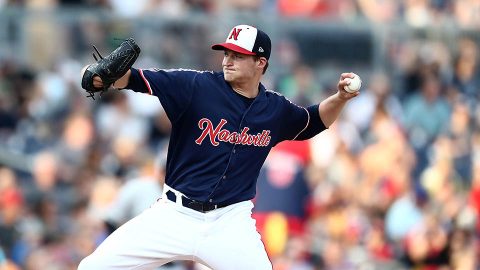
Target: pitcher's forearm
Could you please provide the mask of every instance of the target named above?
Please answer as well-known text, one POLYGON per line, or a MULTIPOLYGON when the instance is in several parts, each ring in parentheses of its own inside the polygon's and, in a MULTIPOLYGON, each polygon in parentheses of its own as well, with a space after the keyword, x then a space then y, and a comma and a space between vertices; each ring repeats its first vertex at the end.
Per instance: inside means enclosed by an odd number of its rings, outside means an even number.
POLYGON ((338 93, 335 94, 329 97, 320 103, 319 109, 319 113, 322 120, 326 127, 328 127, 333 124, 340 114, 347 101, 347 99, 343 98, 338 93))
POLYGON ((126 74, 124 75, 113 84, 114 87, 118 89, 122 89, 126 87, 128 84, 131 73, 131 70, 128 70, 126 74))

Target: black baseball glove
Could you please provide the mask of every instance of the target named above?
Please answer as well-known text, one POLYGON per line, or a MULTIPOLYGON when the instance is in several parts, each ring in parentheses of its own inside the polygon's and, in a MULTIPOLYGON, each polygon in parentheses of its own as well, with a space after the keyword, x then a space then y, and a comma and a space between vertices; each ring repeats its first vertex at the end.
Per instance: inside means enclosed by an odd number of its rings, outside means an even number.
POLYGON ((102 93, 107 90, 113 83, 124 75, 132 66, 138 57, 141 51, 139 47, 135 42, 133 38, 129 38, 122 42, 120 46, 107 56, 108 57, 103 58, 95 46, 92 46, 100 59, 99 61, 94 52, 93 57, 97 62, 88 66, 85 71, 82 78, 82 88, 86 90, 89 95, 86 97, 92 97, 94 100, 94 94, 98 92, 102 93), (99 76, 103 83, 103 87, 99 88, 94 87, 93 82, 93 76, 99 76))

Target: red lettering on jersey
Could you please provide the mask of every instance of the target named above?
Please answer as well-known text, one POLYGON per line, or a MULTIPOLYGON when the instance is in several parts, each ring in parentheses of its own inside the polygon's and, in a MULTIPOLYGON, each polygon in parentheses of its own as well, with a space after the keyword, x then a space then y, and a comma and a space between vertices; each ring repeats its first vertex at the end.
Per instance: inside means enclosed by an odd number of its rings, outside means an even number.
POLYGON ((210 137, 210 141, 214 146, 218 146, 219 143, 215 140, 215 138, 218 134, 221 129, 227 122, 226 120, 222 119, 219 124, 214 131, 212 122, 208 119, 206 118, 202 118, 199 122, 198 124, 199 128, 204 130, 201 135, 195 142, 200 145, 202 142, 206 137, 208 134, 210 137), (203 127, 206 122, 206 126, 204 129, 203 127))
POLYGON ((220 141, 235 144, 249 145, 260 146, 268 146, 270 142, 271 138, 270 134, 270 130, 263 130, 262 132, 255 135, 248 134, 249 128, 244 126, 241 133, 235 132, 231 132, 226 129, 222 129, 227 122, 228 121, 222 118, 220 122, 214 129, 213 124, 210 120, 206 118, 202 118, 198 123, 198 127, 203 130, 201 134, 195 141, 199 146, 209 135, 210 143, 214 146, 218 146, 220 141))
POLYGON ((226 141, 227 141, 234 144, 237 143, 238 138, 236 137, 238 137, 237 132, 234 132, 232 133, 228 136, 226 141))
POLYGON ((240 135, 239 142, 241 144, 245 145, 247 138, 248 140, 248 135, 247 133, 249 129, 248 127, 244 127, 244 129, 242 131, 240 135))
POLYGON ((230 134, 230 132, 229 131, 224 129, 223 131, 222 129, 219 133, 218 138, 220 141, 226 141, 230 134))
POLYGON ((239 29, 235 28, 232 31, 230 37, 229 35, 229 39, 233 39, 232 38, 235 40, 238 40, 238 36, 242 30, 243 29, 239 29))
POLYGON ((269 130, 265 130, 261 132, 263 133, 262 134, 263 138, 261 143, 267 145, 270 143, 271 136, 269 136, 270 132, 269 130))

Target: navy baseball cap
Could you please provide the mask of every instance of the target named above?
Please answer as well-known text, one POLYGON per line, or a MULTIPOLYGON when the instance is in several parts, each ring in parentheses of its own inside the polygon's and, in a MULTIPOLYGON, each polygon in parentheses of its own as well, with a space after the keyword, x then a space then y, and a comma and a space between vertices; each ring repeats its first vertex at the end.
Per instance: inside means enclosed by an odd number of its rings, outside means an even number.
POLYGON ((228 49, 243 54, 260 56, 269 59, 271 51, 271 41, 268 35, 264 32, 252 26, 246 25, 237 25, 230 31, 225 42, 217 44, 212 45, 212 50, 223 50, 228 49))

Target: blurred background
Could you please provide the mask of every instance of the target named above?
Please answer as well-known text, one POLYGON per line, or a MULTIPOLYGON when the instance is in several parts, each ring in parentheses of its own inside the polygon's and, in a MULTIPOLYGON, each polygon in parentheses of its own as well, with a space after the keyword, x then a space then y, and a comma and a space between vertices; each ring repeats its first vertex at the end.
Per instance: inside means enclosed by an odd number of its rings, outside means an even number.
MULTIPOLYGON (((93 61, 91 43, 106 55, 128 37, 133 36, 143 50, 134 67, 184 68, 220 71, 223 54, 210 49, 211 43, 223 41, 234 24, 251 24, 270 34, 274 50, 263 82, 266 86, 283 94, 299 105, 316 103, 333 93, 341 72, 355 72, 363 78, 362 94, 347 105, 340 119, 328 130, 308 141, 282 143, 272 150, 259 177, 254 215, 275 270, 358 269, 480 270, 480 137, 479 78, 480 0, 92 0, 0 0, 0 270, 39 269, 46 270, 75 269, 82 258, 91 253, 110 231, 152 204, 161 193, 170 124, 156 98, 127 91, 110 92, 95 100, 88 99, 80 86, 80 69, 93 61)), ((176 262, 161 268, 183 270, 201 268, 188 262, 176 262)))

